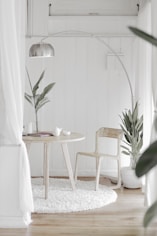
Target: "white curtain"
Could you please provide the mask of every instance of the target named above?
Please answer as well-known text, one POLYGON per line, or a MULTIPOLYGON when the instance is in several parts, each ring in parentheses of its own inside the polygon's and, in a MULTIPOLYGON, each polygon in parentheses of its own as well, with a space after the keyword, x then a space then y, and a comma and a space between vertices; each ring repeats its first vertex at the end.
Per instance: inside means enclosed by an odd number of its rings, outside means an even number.
POLYGON ((21 211, 22 211, 26 218, 27 223, 31 222, 30 221, 30 214, 33 210, 33 202, 31 186, 29 165, 27 153, 25 145, 22 140, 23 120, 23 103, 24 93, 23 91, 25 75, 25 8, 25 0, 0 0, 0 147, 5 146, 15 146, 19 147, 20 151, 19 153, 20 157, 19 170, 19 195, 21 211))
MULTIPOLYGON (((150 44, 143 40, 138 37, 137 36, 136 43, 137 48, 136 53, 135 60, 134 62, 136 70, 135 77, 135 100, 137 100, 139 104, 139 110, 141 114, 143 114, 144 119, 143 122, 143 146, 141 152, 142 152, 149 146, 150 140, 151 131, 152 119, 152 95, 151 74, 151 66, 152 48, 151 44, 150 44)), ((150 0, 146 0, 142 2, 141 1, 140 9, 137 20, 137 27, 140 29, 145 31, 149 33, 151 32, 151 4, 150 0)), ((145 178, 143 178, 143 191, 145 191, 145 178)), ((145 203, 148 201, 145 199, 145 203)), ((147 198, 147 193, 146 194, 146 198, 147 198)))
MULTIPOLYGON (((153 103, 154 109, 153 122, 151 136, 151 142, 154 142, 156 139, 157 141, 157 132, 155 126, 155 124, 157 120, 157 48, 153 46, 152 51, 152 85, 153 103)), ((157 167, 156 167, 151 170, 147 176, 147 193, 146 191, 147 197, 147 205, 150 206, 156 199, 157 201, 157 190, 156 186, 157 172, 157 167)), ((156 0, 152 0, 151 2, 152 8, 151 6, 152 29, 152 33, 156 38, 157 36, 157 16, 156 12, 157 6, 157 2, 156 0)))
MULTIPOLYGON (((157 48, 150 45, 152 44, 146 43, 143 39, 138 39, 139 43, 138 48, 139 57, 138 58, 138 62, 139 70, 138 68, 139 76, 139 80, 136 87, 137 89, 137 93, 142 103, 144 118, 144 149, 148 147, 149 144, 157 140, 157 132, 155 128, 155 122, 157 118, 157 48)), ((141 5, 141 9, 138 16, 138 28, 139 28, 147 32, 152 34, 157 37, 157 16, 156 12, 157 6, 157 0, 143 0, 141 5)), ((157 172, 157 166, 146 175, 145 194, 145 204, 149 207, 157 198, 157 190, 156 186, 157 172)))
MULTIPOLYGON (((135 61, 136 68, 135 87, 135 98, 139 103, 139 107, 140 113, 142 113, 144 117, 144 127, 143 134, 144 132, 143 143, 143 150, 147 148, 150 142, 151 129, 152 119, 152 95, 151 74, 151 62, 152 48, 150 44, 143 40, 139 38, 137 38, 137 43, 136 41, 137 49, 136 51, 137 53, 135 61)), ((151 4, 149 0, 145 0, 145 4, 141 7, 138 15, 137 26, 138 28, 147 32, 150 33, 151 29, 151 4)))

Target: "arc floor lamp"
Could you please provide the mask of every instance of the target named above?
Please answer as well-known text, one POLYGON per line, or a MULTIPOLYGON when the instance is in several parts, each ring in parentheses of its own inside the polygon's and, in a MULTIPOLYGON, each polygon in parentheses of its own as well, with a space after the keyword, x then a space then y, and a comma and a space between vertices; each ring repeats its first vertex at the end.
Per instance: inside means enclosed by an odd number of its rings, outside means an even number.
POLYGON ((117 52, 115 52, 113 48, 103 40, 103 38, 92 33, 80 31, 75 31, 71 30, 69 31, 62 31, 52 34, 48 36, 43 37, 41 41, 39 43, 35 44, 34 44, 30 47, 29 54, 30 57, 51 57, 55 55, 55 51, 53 46, 51 44, 47 43, 44 42, 45 39, 52 37, 67 36, 71 36, 71 34, 74 36, 80 36, 80 34, 83 34, 84 37, 90 37, 94 38, 110 50, 115 56, 118 60, 121 65, 124 72, 126 76, 127 81, 129 86, 131 98, 131 101, 132 111, 134 107, 134 100, 133 91, 130 79, 127 71, 120 57, 117 52))

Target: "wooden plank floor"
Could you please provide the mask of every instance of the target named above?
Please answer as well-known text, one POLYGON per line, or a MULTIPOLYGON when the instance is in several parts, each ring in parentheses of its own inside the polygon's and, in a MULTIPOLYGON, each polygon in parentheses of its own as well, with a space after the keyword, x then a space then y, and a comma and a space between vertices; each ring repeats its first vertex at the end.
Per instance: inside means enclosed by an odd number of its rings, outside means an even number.
MULTIPOLYGON (((152 226, 145 230, 142 225, 143 216, 145 211, 144 204, 144 196, 140 189, 134 190, 129 189, 121 188, 121 190, 115 190, 118 194, 118 200, 114 203, 99 209, 81 212, 77 213, 57 214, 32 214, 32 218, 33 222, 28 228, 24 229, 0 229, 0 236, 56 236, 60 235, 65 236, 69 235, 70 236, 97 236, 101 235, 106 236, 115 236, 113 235, 122 236, 157 236, 157 223, 150 224, 152 226)), ((101 184, 106 184, 110 183, 102 178, 101 178, 101 184)))

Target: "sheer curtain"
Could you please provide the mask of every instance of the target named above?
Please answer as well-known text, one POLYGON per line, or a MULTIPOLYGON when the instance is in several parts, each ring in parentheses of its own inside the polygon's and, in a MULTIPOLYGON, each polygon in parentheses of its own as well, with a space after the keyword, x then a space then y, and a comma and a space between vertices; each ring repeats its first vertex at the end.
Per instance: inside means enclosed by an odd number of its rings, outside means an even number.
MULTIPOLYGON (((143 149, 145 149, 148 147, 150 140, 151 131, 152 115, 152 95, 151 74, 151 62, 152 48, 150 44, 139 38, 137 38, 137 53, 135 61, 136 68, 135 89, 135 98, 137 101, 138 99, 140 112, 143 113, 144 117, 144 130, 143 145, 143 149)), ((137 26, 140 29, 150 33, 151 29, 151 4, 149 0, 147 0, 146 2, 145 0, 145 5, 142 5, 138 15, 137 26)))
MULTIPOLYGON (((156 126, 157 116, 157 48, 153 46, 152 51, 152 87, 153 101, 154 111, 153 118, 153 122, 151 136, 151 142, 157 140, 157 132, 155 126, 156 126)), ((147 176, 147 202, 148 206, 152 204, 156 199, 157 201, 157 190, 156 186, 157 172, 157 167, 156 167, 152 169, 147 176)), ((156 0, 152 0, 151 2, 152 6, 151 10, 152 20, 152 33, 156 38, 157 36, 157 16, 156 12, 157 6, 157 2, 156 0)))
POLYGON ((19 149, 20 160, 19 167, 19 192, 20 206, 21 210, 25 216, 26 220, 29 225, 30 222, 30 214, 33 210, 33 202, 31 186, 29 165, 27 153, 25 145, 22 140, 23 120, 23 99, 24 95, 23 90, 25 75, 25 8, 25 0, 1 0, 0 3, 0 115, 0 149, 4 146, 9 148, 12 146, 17 146, 19 149))
MULTIPOLYGON (((152 85, 151 76, 152 70, 151 66, 152 58, 152 45, 143 40, 137 37, 136 41, 137 49, 136 51, 137 53, 135 61, 136 68, 135 91, 135 98, 139 103, 139 109, 141 113, 142 113, 144 118, 143 125, 143 146, 142 151, 143 151, 149 146, 150 142, 151 131, 152 121, 152 85)), ((137 27, 140 29, 145 31, 149 33, 151 32, 151 1, 149 0, 145 0, 141 2, 140 9, 137 20, 137 27)), ((145 192, 145 203, 147 203, 148 199, 148 187, 147 178, 143 180, 143 188, 145 192)))
MULTIPOLYGON (((144 150, 152 142, 157 140, 157 132, 155 127, 157 118, 157 48, 152 46, 144 41, 138 38, 139 42, 139 56, 138 60, 139 66, 139 79, 140 79, 138 83, 137 90, 139 94, 140 100, 142 97, 144 120, 144 150)), ((138 18, 138 28, 139 28, 147 32, 152 34, 157 38, 157 16, 156 12, 157 6, 157 0, 141 0, 142 5, 142 9, 140 11, 138 18)), ((146 205, 149 206, 157 199, 157 191, 156 187, 157 171, 157 167, 155 167, 146 175, 145 202, 146 205)))

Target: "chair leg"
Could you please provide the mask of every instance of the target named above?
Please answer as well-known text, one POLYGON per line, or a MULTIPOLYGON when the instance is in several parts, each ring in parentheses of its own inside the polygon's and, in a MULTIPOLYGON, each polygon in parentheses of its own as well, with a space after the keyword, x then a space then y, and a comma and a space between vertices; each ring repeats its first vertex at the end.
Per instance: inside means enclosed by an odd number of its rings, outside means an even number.
POLYGON ((121 165, 119 160, 117 161, 118 169, 118 178, 117 187, 120 188, 121 186, 121 165))
POLYGON ((97 191, 99 189, 99 185, 100 173, 101 159, 101 157, 100 157, 98 158, 97 158, 96 162, 97 166, 96 173, 96 183, 95 190, 97 191))
POLYGON ((98 168, 99 158, 96 158, 96 171, 98 168))
POLYGON ((121 170, 120 172, 121 165, 119 160, 117 160, 118 172, 117 180, 117 184, 111 187, 112 189, 116 189, 121 188, 121 170))

